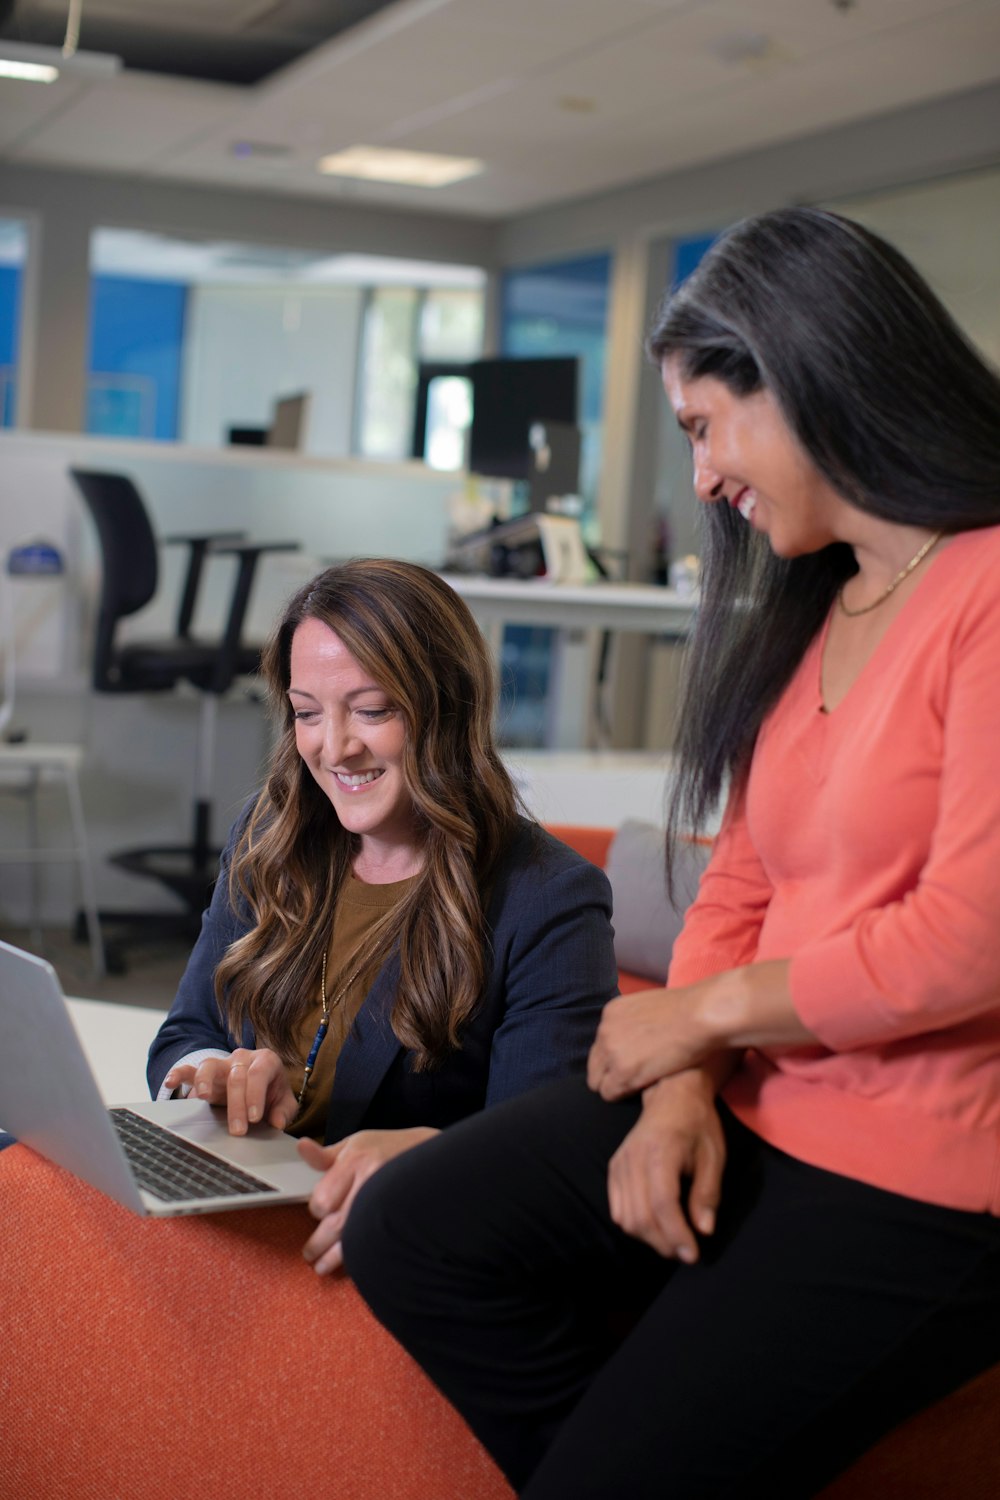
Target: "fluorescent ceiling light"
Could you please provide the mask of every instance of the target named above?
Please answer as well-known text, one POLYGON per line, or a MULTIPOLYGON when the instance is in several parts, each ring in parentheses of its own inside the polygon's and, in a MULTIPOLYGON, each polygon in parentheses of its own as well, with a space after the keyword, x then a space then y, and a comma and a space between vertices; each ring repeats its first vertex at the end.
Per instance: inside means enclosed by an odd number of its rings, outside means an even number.
POLYGON ((360 178, 368 180, 426 187, 441 187, 477 174, 483 170, 485 164, 478 159, 466 158, 372 146, 358 145, 322 158, 316 167, 323 174, 360 178))
POLYGON ((10 58, 0 57, 0 77, 45 83, 54 82, 59 76, 59 70, 56 66, 15 60, 10 58))
POLYGON ((0 77, 18 78, 26 81, 51 82, 63 74, 80 78, 105 79, 113 76, 123 67, 121 58, 110 54, 77 51, 66 57, 57 47, 28 45, 0 40, 0 77))

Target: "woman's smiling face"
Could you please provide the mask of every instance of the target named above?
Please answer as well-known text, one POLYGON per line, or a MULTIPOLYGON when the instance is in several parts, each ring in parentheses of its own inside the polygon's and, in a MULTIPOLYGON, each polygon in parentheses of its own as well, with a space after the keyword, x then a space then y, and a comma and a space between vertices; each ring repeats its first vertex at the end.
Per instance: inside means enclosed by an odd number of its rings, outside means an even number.
POLYGON ((342 826, 359 836, 362 844, 373 841, 383 848, 417 849, 413 803, 401 768, 407 729, 400 712, 328 625, 309 617, 296 628, 291 643, 288 696, 295 716, 296 745, 303 761, 331 803, 342 826))
POLYGON ((678 358, 670 355, 662 364, 663 385, 679 423, 692 447, 695 492, 700 502, 728 502, 756 530, 764 534, 776 555, 789 558, 815 551, 843 537, 841 528, 848 506, 815 466, 792 432, 771 393, 764 387, 746 396, 736 395, 725 383, 711 376, 685 378, 678 358))

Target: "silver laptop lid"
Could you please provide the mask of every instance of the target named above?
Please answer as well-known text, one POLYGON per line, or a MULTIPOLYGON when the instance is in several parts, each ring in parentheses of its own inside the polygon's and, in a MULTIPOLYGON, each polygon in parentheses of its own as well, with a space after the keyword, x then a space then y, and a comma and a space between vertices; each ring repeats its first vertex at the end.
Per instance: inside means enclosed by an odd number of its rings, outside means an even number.
POLYGON ((144 1204, 66 1007, 57 975, 49 963, 0 941, 0 1125, 22 1141, 135 1212, 144 1213, 144 1204))

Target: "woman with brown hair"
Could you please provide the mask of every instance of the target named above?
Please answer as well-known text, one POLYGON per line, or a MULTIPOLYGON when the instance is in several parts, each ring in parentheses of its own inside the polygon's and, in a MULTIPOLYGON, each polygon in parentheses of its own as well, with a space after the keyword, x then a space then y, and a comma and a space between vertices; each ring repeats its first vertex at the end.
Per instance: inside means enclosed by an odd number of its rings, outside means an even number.
POLYGON ((209 910, 174 1004, 151 1049, 148 1076, 153 1094, 182 1090, 226 1108, 232 1133, 262 1119, 301 1137, 303 1156, 322 1173, 311 1204, 321 1222, 305 1252, 321 1274, 340 1265, 340 1234, 357 1189, 382 1163, 472 1112, 584 1067, 601 1008, 617 987, 606 877, 519 813, 517 794, 493 742, 494 674, 482 636, 465 604, 436 574, 407 562, 364 558, 330 568, 292 597, 263 655, 262 672, 281 728, 264 788, 235 825, 209 910))

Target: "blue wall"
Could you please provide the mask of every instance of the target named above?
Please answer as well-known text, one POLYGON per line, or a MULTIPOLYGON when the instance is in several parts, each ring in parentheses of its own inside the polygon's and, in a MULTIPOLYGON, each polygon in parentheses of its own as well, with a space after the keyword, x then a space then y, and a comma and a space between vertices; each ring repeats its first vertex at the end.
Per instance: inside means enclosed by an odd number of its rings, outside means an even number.
POLYGON ((501 289, 501 353, 518 357, 575 355, 581 357, 580 422, 597 424, 602 418, 607 317, 611 260, 608 254, 570 261, 514 270, 504 273, 501 289))
POLYGON ((88 392, 87 431, 120 436, 142 436, 174 441, 178 434, 182 348, 188 288, 184 284, 99 275, 92 279, 91 314, 91 341, 88 370, 101 376, 120 375, 139 377, 147 397, 142 401, 133 382, 107 387, 103 382, 88 392), (143 430, 143 412, 152 415, 152 430, 143 430))
POLYGON ((695 268, 716 239, 716 234, 677 241, 675 246, 673 278, 672 283, 674 288, 680 285, 695 268))
MULTIPOLYGON (((0 267, 0 366, 9 367, 12 374, 16 370, 21 283, 21 272, 19 267, 5 265, 0 267)), ((14 421, 14 386, 5 382, 0 398, 0 427, 11 427, 14 421)))

